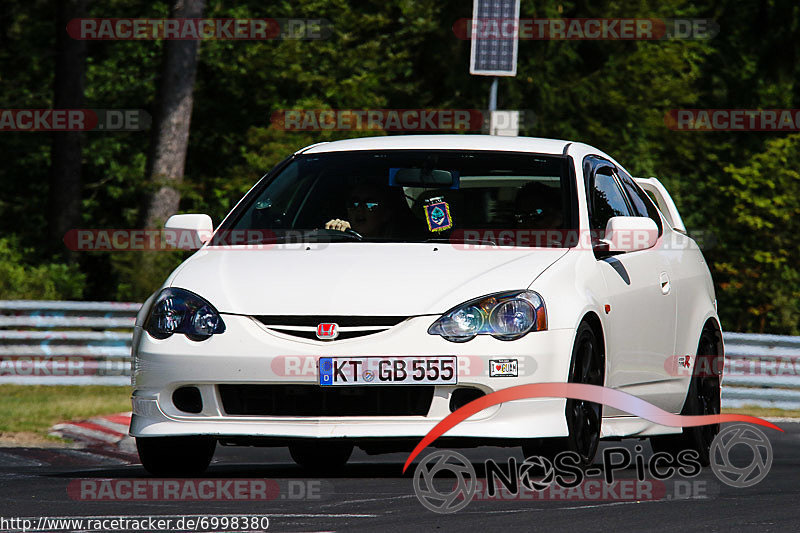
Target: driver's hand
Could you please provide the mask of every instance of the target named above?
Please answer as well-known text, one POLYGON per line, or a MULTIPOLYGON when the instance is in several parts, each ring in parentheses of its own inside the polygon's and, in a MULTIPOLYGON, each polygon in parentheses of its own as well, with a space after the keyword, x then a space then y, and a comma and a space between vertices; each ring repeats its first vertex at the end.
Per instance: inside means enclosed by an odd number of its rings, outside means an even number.
POLYGON ((349 222, 345 220, 337 219, 332 219, 325 224, 325 229, 334 230, 344 231, 352 228, 349 222))

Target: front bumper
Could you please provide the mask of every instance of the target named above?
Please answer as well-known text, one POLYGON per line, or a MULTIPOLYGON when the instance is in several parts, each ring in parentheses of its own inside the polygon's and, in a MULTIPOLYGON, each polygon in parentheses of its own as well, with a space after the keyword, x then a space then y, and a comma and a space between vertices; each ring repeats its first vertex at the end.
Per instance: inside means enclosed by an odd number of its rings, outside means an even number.
MULTIPOLYGON (((137 326, 134 333, 133 352, 133 414, 129 433, 136 437, 190 435, 210 435, 225 437, 388 439, 423 436, 450 413, 450 395, 458 387, 473 387, 487 393, 522 384, 566 381, 574 336, 574 330, 564 329, 531 333, 519 340, 506 342, 482 335, 466 343, 452 343, 426 332, 436 316, 413 317, 386 331, 364 337, 326 342, 296 338, 273 332, 251 317, 223 314, 227 331, 202 342, 191 341, 181 334, 162 340, 153 339, 137 326), (454 355, 459 359, 458 385, 436 386, 428 412, 423 416, 248 416, 226 414, 218 386, 224 384, 317 385, 316 361, 320 356, 421 356, 454 355), (181 386, 198 387, 202 400, 202 410, 195 414, 180 411, 172 402, 172 393, 181 386), (519 360, 519 377, 489 377, 489 359, 510 359, 519 360)), ((479 439, 517 439, 566 436, 567 428, 564 416, 565 399, 542 398, 509 402, 486 409, 451 429, 445 436, 479 439)))

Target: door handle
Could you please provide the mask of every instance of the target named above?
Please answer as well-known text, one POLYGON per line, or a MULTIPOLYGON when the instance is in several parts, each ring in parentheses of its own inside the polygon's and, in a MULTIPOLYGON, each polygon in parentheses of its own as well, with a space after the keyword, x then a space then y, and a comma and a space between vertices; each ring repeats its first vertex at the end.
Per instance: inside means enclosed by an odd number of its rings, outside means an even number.
POLYGON ((670 292, 671 286, 670 282, 669 277, 665 271, 660 274, 660 285, 662 294, 666 295, 670 292))

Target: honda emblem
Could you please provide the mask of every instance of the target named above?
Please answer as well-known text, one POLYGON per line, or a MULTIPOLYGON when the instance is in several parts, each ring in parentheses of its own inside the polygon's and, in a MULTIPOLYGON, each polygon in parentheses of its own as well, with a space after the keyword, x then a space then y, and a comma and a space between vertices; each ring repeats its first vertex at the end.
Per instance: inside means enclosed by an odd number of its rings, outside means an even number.
POLYGON ((317 326, 316 334, 317 338, 324 340, 333 340, 339 335, 338 326, 336 323, 322 323, 317 326))

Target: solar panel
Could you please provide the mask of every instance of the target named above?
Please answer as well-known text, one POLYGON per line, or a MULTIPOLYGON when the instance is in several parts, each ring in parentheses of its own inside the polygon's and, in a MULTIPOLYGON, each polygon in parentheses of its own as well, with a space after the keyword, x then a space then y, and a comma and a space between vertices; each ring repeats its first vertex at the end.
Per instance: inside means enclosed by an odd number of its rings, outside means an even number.
POLYGON ((518 45, 520 0, 474 0, 471 33, 471 49, 470 74, 477 75, 502 76, 515 76, 517 67, 517 53, 518 45))

